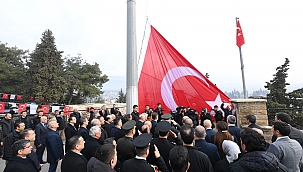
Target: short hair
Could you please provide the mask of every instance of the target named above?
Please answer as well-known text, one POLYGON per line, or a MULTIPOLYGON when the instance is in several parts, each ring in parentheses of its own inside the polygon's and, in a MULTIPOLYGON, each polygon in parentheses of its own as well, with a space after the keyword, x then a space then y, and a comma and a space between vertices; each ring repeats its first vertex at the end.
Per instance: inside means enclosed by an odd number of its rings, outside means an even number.
POLYGON ((256 124, 256 117, 254 115, 250 114, 251 115, 247 115, 246 118, 247 120, 254 124, 255 122, 256 124))
POLYGON ((243 145, 244 144, 246 147, 246 151, 250 152, 257 151, 265 151, 266 149, 266 142, 263 136, 256 131, 250 128, 245 128, 247 129, 242 130, 240 134, 240 137, 243 145))
POLYGON ((100 127, 96 126, 94 126, 90 128, 89 133, 90 136, 93 137, 95 136, 97 132, 101 131, 100 127))
POLYGON ((11 113, 7 113, 6 112, 5 117, 9 115, 11 115, 11 113))
POLYGON ((21 139, 25 139, 25 136, 26 138, 29 134, 29 131, 35 131, 31 129, 24 129, 24 130, 20 132, 19 137, 21 139))
POLYGON ((94 107, 90 107, 90 110, 94 109, 94 107))
POLYGON ((141 156, 145 155, 146 151, 146 150, 150 148, 150 146, 146 146, 148 147, 141 148, 135 147, 136 154, 137 156, 141 156))
POLYGON ((193 128, 187 125, 183 125, 180 130, 181 137, 182 139, 185 144, 189 144, 193 143, 194 137, 194 132, 193 128))
POLYGON ((287 123, 288 124, 290 124, 291 120, 291 118, 287 113, 281 112, 280 112, 276 113, 276 115, 277 119, 287 123))
POLYGON ((19 128, 21 123, 26 124, 24 122, 20 121, 16 121, 14 124, 14 129, 17 129, 18 126, 19 128))
POLYGON ((107 121, 111 119, 111 117, 112 116, 108 115, 104 118, 105 120, 106 121, 107 121))
POLYGON ((95 126, 101 121, 97 119, 93 119, 92 121, 91 119, 91 126, 95 126))
POLYGON ((59 110, 55 110, 54 112, 57 113, 55 112, 59 112, 59 110))
POLYGON ((107 165, 110 165, 110 161, 114 158, 115 155, 116 157, 116 153, 115 146, 112 144, 104 144, 99 147, 98 148, 95 153, 95 157, 99 160, 107 165))
POLYGON ((133 109, 139 106, 137 105, 133 105, 133 109))
POLYGON ((79 122, 80 126, 84 124, 84 122, 85 122, 89 119, 82 117, 79 119, 79 122))
POLYGON ((206 132, 204 127, 200 125, 196 126, 196 128, 194 130, 195 134, 197 138, 205 138, 205 136, 206 132))
POLYGON ((18 155, 18 151, 21 150, 23 150, 25 148, 26 144, 30 143, 30 142, 29 140, 21 139, 13 143, 11 149, 12 147, 12 155, 14 156, 18 155))
POLYGON ((280 121, 273 121, 273 125, 272 123, 274 130, 279 130, 280 134, 284 136, 289 136, 290 132, 290 127, 286 122, 280 121))
POLYGON ((103 144, 113 144, 114 140, 115 141, 114 137, 112 137, 105 139, 103 142, 103 144))
POLYGON ((210 127, 212 126, 211 121, 209 119, 205 119, 207 120, 204 120, 203 124, 205 128, 210 127))
POLYGON ((227 117, 227 121, 231 124, 235 124, 236 122, 236 117, 232 115, 228 115, 227 117))
POLYGON ((181 145, 177 145, 172 148, 169 153, 169 158, 172 169, 175 172, 186 172, 187 167, 188 165, 189 159, 189 155, 188 151, 186 147, 181 145))
POLYGON ((55 113, 54 112, 50 112, 49 115, 55 116, 55 113))
POLYGON ((161 105, 161 103, 157 103, 157 106, 161 105))
POLYGON ((191 118, 188 118, 184 120, 184 124, 187 125, 192 126, 193 124, 193 122, 191 118))
POLYGON ((145 107, 149 106, 150 105, 145 105, 145 107))
POLYGON ((154 120, 158 117, 158 113, 157 112, 153 112, 152 115, 152 119, 154 120))
POLYGON ((76 135, 72 137, 68 140, 68 144, 71 149, 75 149, 76 145, 80 143, 80 137, 81 137, 83 136, 76 135))
POLYGON ((122 123, 121 117, 117 116, 114 120, 114 125, 118 125, 119 121, 121 120, 122 123))
POLYGON ((72 120, 72 118, 77 118, 75 116, 71 116, 70 118, 69 116, 68 122, 71 122, 72 120))
POLYGON ((25 112, 27 115, 27 111, 22 111, 21 114, 23 114, 25 112))

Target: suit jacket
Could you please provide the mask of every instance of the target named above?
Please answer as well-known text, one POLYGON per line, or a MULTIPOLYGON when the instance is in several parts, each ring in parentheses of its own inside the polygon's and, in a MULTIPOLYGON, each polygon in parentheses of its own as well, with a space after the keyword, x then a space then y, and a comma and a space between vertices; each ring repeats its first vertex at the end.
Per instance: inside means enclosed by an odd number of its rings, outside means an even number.
POLYGON ((61 166, 61 172, 86 172, 87 170, 87 165, 88 161, 87 160, 84 156, 79 154, 72 151, 68 151, 63 158, 61 166))
MULTIPOLYGON (((155 171, 150 164, 148 164, 146 160, 142 159, 138 159, 135 158, 128 160, 124 162, 123 167, 123 172, 153 172, 155 171)), ((158 167, 161 172, 168 172, 168 170, 164 161, 161 155, 157 160, 159 165, 158 167)))
POLYGON ((229 125, 229 129, 228 130, 230 134, 236 138, 236 142, 241 150, 240 132, 243 130, 241 128, 231 125, 229 125))
POLYGON ((210 143, 213 143, 212 138, 213 135, 215 135, 217 131, 216 131, 212 129, 206 129, 206 135, 205 140, 210 143))
POLYGON ((152 129, 151 127, 150 131, 153 135, 153 137, 154 139, 156 135, 155 134, 155 130, 157 126, 158 122, 157 124, 157 121, 153 120, 151 121, 152 125, 152 129))
POLYGON ((65 122, 62 117, 63 116, 57 116, 56 118, 59 125, 59 126, 58 130, 62 130, 65 129, 66 125, 65 126, 65 122))
POLYGON ((199 151, 194 147, 190 146, 186 146, 186 147, 188 150, 189 155, 190 169, 189 167, 188 172, 213 172, 213 168, 210 161, 208 157, 205 153, 199 151))
POLYGON ((251 124, 247 126, 250 128, 257 128, 261 130, 263 129, 258 125, 254 123, 251 124))
POLYGON ((111 135, 111 131, 112 127, 111 124, 107 123, 106 121, 102 127, 106 132, 108 137, 112 136, 111 135))
POLYGON ((77 131, 71 124, 67 124, 67 125, 64 131, 66 139, 65 150, 66 152, 70 149, 69 146, 68 142, 70 138, 76 135, 77 135, 77 131))
MULTIPOLYGON (((298 141, 302 148, 303 146, 303 132, 294 127, 293 128, 290 124, 290 132, 289 137, 290 139, 294 139, 294 140, 298 141)), ((275 142, 277 138, 274 134, 272 137, 272 142, 275 142)))
POLYGON ((23 119, 20 115, 19 119, 16 120, 16 122, 22 121, 21 122, 25 123, 25 129, 34 129, 33 126, 32 120, 27 116, 24 118, 23 119))
POLYGON ((90 158, 95 156, 95 153, 98 147, 101 146, 101 145, 98 139, 91 137, 90 135, 88 139, 85 143, 85 147, 81 152, 85 157, 86 159, 90 159, 90 158))
POLYGON ((37 146, 41 144, 45 145, 43 144, 45 144, 45 140, 48 129, 41 124, 43 123, 40 123, 36 125, 35 132, 36 136, 35 138, 34 145, 37 146))
POLYGON ((62 159, 64 155, 63 144, 62 140, 57 131, 52 130, 48 129, 48 131, 46 137, 47 156, 47 162, 51 163, 55 163, 57 159, 62 159))
POLYGON ((211 163, 214 168, 215 166, 215 165, 220 159, 220 158, 217 147, 215 144, 209 143, 204 140, 206 139, 198 139, 200 140, 195 140, 195 147, 200 151, 206 154, 210 160, 211 163))
POLYGON ((287 136, 286 137, 282 137, 278 139, 273 143, 271 144, 267 150, 269 152, 273 153, 280 161, 284 166, 286 166, 289 171, 300 171, 300 162, 302 159, 302 155, 303 153, 301 145, 295 140, 291 139, 287 136))
POLYGON ((106 110, 100 110, 99 113, 100 115, 106 117, 108 114, 107 108, 106 110))
POLYGON ((85 141, 87 140, 89 136, 89 132, 87 128, 82 127, 81 126, 77 132, 77 135, 82 136, 85 141))
POLYGON ((13 156, 9 162, 6 166, 4 170, 4 172, 38 172, 34 165, 29 158, 25 158, 25 159, 22 158, 17 156, 13 156))
POLYGON ((10 159, 12 156, 12 151, 11 147, 14 142, 20 139, 19 136, 20 133, 17 133, 14 129, 12 132, 8 134, 6 138, 5 138, 3 143, 4 151, 3 159, 6 160, 10 160, 10 159))

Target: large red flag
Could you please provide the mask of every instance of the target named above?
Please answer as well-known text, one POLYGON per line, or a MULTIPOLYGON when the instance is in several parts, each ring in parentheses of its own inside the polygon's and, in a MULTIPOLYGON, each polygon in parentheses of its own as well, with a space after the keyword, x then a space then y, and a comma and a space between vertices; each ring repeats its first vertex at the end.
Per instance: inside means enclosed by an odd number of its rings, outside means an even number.
POLYGON ((237 31, 236 35, 237 33, 236 38, 237 46, 240 47, 244 44, 245 44, 245 42, 241 26, 239 20, 237 22, 237 28, 236 33, 237 31))
POLYGON ((50 109, 50 106, 48 105, 42 105, 41 110, 42 108, 43 114, 48 114, 50 109))
POLYGON ((146 53, 141 72, 138 85, 139 101, 139 107, 141 112, 147 104, 155 108, 157 103, 161 103, 165 113, 169 113, 170 110, 175 110, 179 106, 186 106, 195 107, 197 111, 205 107, 209 110, 215 105, 220 106, 223 100, 229 102, 229 98, 203 75, 174 48, 152 25, 151 27, 151 31, 146 53))
POLYGON ((21 111, 26 111, 27 104, 23 103, 19 103, 18 112, 19 113, 23 112, 21 111))
POLYGON ((0 113, 4 113, 5 107, 5 102, 0 102, 0 113))

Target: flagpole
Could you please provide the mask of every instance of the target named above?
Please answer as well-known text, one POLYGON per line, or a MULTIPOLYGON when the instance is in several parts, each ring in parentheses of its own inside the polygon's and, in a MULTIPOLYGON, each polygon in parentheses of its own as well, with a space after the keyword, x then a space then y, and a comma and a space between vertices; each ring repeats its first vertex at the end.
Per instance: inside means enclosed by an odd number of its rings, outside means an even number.
MULTIPOLYGON (((244 71, 244 67, 242 55, 241 47, 239 47, 240 59, 241 67, 242 77, 243 91, 244 95, 244 99, 247 99, 247 94, 245 80, 244 71)), ((236 18, 236 25, 237 27, 237 23, 239 18, 237 16, 236 18)))

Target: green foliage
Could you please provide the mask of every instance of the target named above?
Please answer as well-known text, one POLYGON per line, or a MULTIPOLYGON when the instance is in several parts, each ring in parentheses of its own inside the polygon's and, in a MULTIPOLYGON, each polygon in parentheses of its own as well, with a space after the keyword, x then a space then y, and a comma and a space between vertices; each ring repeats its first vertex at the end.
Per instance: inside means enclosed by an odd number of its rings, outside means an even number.
POLYGON ((0 82, 1 80, 0 88, 0 92, 8 93, 12 93, 23 94, 24 87, 23 82, 25 82, 25 74, 27 69, 25 68, 23 60, 27 57, 28 50, 25 51, 20 49, 16 47, 8 47, 7 44, 2 44, 0 41, 0 82))
POLYGON ((116 103, 126 103, 126 94, 124 94, 122 88, 121 89, 118 94, 119 94, 118 98, 116 98, 116 103))
POLYGON ((63 62, 62 55, 63 51, 58 51, 55 42, 55 38, 50 30, 47 30, 42 34, 41 43, 36 45, 34 52, 30 54, 30 57, 27 63, 28 67, 28 73, 30 84, 31 89, 29 90, 29 94, 34 96, 36 102, 40 103, 41 99, 44 98, 46 102, 57 102, 63 99, 65 86, 65 82, 64 78, 60 75, 62 72, 63 62))
POLYGON ((109 80, 107 76, 108 75, 102 75, 102 71, 100 70, 98 62, 91 65, 91 64, 84 62, 83 61, 81 56, 80 54, 76 57, 71 57, 69 56, 65 58, 64 71, 64 77, 66 81, 67 85, 67 100, 68 104, 71 104, 79 102, 79 100, 84 98, 87 97, 93 98, 103 93, 101 90, 104 83, 105 83, 109 80))

